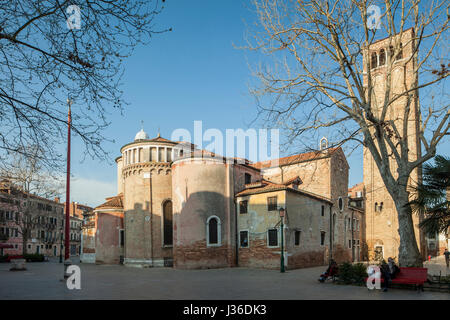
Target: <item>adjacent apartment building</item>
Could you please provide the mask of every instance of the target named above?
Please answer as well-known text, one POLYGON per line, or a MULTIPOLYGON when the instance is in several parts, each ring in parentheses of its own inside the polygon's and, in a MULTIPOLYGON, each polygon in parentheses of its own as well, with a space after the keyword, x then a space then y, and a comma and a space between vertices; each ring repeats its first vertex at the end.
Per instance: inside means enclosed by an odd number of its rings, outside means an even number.
MULTIPOLYGON (((65 222, 64 207, 64 203, 61 203, 57 197, 53 200, 43 198, 36 195, 27 193, 23 191, 8 180, 4 179, 0 181, 0 255, 22 255, 24 244, 26 253, 36 253, 43 254, 47 256, 58 256, 64 252, 64 238, 63 240, 65 222)), ((71 255, 78 255, 81 248, 81 231, 82 219, 74 216, 70 218, 70 251, 71 255)))

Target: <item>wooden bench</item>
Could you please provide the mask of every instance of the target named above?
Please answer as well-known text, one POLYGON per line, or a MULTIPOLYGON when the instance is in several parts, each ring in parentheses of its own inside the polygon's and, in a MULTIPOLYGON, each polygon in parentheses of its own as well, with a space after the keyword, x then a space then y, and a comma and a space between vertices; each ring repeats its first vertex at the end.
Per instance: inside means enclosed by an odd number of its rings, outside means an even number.
MULTIPOLYGON (((400 271, 395 278, 391 280, 390 284, 400 284, 415 285, 416 289, 423 291, 423 286, 427 279, 427 268, 405 267, 400 267, 400 271)), ((381 277, 379 282, 383 283, 385 278, 381 277)))
POLYGON ((19 259, 23 259, 25 258, 21 255, 11 255, 7 257, 7 261, 10 262, 12 261, 10 260, 19 259))

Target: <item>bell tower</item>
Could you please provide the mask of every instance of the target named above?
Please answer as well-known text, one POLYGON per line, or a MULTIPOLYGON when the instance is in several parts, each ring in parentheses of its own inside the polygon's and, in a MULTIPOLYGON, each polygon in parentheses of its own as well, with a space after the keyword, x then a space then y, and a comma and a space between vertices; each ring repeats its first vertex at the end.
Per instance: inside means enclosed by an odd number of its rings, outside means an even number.
MULTIPOLYGON (((396 95, 406 91, 413 87, 418 78, 414 74, 417 65, 414 41, 415 42, 414 29, 411 28, 396 36, 380 40, 371 44, 364 56, 368 57, 373 90, 372 97, 372 103, 374 114, 380 117, 385 101, 385 92, 390 88, 390 100, 396 95)), ((369 150, 364 146, 363 155, 363 170, 366 199, 366 243, 370 260, 386 259, 389 257, 398 258, 398 252, 400 241, 398 230, 398 217, 395 204, 385 186, 375 162, 369 150)), ((411 162, 420 157, 419 124, 418 111, 419 105, 416 91, 409 103, 409 113, 405 113, 408 103, 408 96, 402 96, 397 99, 386 108, 386 120, 393 121, 400 133, 407 132, 408 144, 408 156, 411 162), (409 118, 404 122, 405 114, 409 118), (403 131, 405 122, 407 131, 403 131)), ((415 235, 419 250, 423 252, 421 234, 418 227, 419 219, 418 215, 413 215, 415 235)), ((421 179, 421 168, 417 168, 410 174, 409 184, 417 184, 421 179)), ((393 154, 389 165, 395 177, 397 173, 397 166, 393 154)), ((366 70, 366 61, 364 61, 364 87, 368 86, 368 70, 366 70)))

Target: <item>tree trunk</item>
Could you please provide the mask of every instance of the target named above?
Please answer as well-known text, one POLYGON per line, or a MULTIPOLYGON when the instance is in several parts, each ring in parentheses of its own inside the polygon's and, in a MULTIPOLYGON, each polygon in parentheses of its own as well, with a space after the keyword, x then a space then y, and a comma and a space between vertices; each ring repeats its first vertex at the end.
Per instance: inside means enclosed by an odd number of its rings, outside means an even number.
POLYGON ((412 215, 412 211, 411 207, 408 203, 409 199, 408 194, 405 190, 400 190, 393 198, 396 205, 398 216, 398 221, 399 227, 398 231, 400 236, 399 255, 398 260, 401 267, 422 267, 423 265, 422 258, 419 251, 416 240, 412 215))

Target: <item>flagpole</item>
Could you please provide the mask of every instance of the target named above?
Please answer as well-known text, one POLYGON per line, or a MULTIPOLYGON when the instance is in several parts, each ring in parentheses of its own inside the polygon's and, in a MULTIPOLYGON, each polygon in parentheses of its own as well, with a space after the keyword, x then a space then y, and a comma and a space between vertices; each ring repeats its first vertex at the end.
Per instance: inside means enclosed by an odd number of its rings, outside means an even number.
POLYGON ((68 107, 68 123, 67 158, 67 165, 66 188, 66 195, 65 218, 65 259, 64 263, 65 269, 64 276, 66 279, 69 275, 67 273, 67 267, 71 264, 70 257, 70 237, 69 239, 70 233, 70 169, 71 147, 71 104, 74 102, 69 98, 67 99, 68 107))

